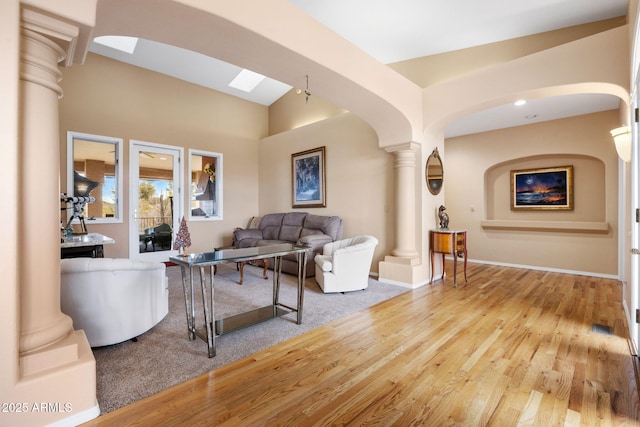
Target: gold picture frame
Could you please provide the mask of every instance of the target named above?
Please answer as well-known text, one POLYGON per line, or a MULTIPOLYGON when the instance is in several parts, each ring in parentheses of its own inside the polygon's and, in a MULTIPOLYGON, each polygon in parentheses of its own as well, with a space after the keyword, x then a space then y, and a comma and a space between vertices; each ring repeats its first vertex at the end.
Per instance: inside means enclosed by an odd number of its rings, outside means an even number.
POLYGON ((573 165, 565 166, 517 170, 511 170, 511 210, 518 211, 525 211, 540 210, 544 211, 557 210, 574 210, 573 165))

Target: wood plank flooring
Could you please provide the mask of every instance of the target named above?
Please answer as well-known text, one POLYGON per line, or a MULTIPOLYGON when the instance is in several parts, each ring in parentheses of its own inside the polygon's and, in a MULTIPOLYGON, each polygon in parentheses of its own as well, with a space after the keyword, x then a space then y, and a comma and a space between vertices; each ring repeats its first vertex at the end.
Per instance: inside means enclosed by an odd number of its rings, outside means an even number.
POLYGON ((457 290, 449 278, 407 293, 230 364, 91 421, 86 426, 154 425, 229 426, 427 425, 432 426, 638 426, 640 415, 633 357, 628 346, 628 331, 621 301, 621 284, 614 280, 469 263, 468 284, 459 281, 457 290), (592 331, 594 323, 612 327, 612 336, 592 331))

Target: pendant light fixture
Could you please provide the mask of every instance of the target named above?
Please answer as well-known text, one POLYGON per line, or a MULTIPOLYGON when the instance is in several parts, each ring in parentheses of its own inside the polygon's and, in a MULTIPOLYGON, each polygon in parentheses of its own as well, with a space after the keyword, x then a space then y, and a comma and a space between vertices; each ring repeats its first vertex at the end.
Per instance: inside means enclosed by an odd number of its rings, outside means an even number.
POLYGON ((299 95, 304 92, 305 96, 305 103, 308 103, 309 98, 311 95, 311 93, 309 91, 309 77, 310 76, 306 75, 306 88, 304 91, 301 89, 297 89, 296 92, 299 95))

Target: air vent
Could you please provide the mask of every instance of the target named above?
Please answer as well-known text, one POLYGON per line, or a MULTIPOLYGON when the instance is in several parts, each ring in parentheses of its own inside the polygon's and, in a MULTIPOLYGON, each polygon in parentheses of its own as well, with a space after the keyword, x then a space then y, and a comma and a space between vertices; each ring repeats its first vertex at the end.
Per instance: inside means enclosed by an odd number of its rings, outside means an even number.
POLYGON ((606 325, 596 323, 592 325, 592 331, 598 333, 608 335, 613 335, 611 327, 606 325))

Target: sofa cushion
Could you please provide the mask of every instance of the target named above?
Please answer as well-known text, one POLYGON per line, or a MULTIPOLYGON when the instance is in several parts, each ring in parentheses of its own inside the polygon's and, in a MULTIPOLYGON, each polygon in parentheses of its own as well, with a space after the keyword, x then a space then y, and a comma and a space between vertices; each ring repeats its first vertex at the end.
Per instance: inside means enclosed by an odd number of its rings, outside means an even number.
POLYGON ((303 226, 304 221, 307 214, 306 212, 288 212, 283 218, 279 236, 279 240, 284 240, 290 242, 295 242, 299 239, 303 226))
POLYGON ((291 242, 282 240, 258 240, 254 246, 266 246, 284 244, 291 244, 291 242))
POLYGON ((301 231, 300 235, 300 239, 299 240, 309 239, 309 237, 314 236, 326 236, 323 232, 323 231, 319 229, 305 228, 301 231))
POLYGON ((249 238, 258 239, 262 239, 263 235, 262 230, 258 229, 241 229, 237 228, 239 229, 234 230, 234 237, 235 237, 237 241, 249 238))
POLYGON ((321 233, 321 231, 317 230, 319 232, 316 234, 307 234, 299 239, 297 242, 298 245, 310 247, 317 251, 321 251, 325 244, 333 241, 330 236, 321 233))
POLYGON ((259 227, 262 231, 263 238, 269 240, 275 240, 279 239, 280 230, 282 223, 282 221, 285 215, 284 213, 278 213, 274 214, 268 214, 263 216, 260 222, 260 226, 259 227))
POLYGON ((235 243, 236 247, 241 248, 245 248, 256 247, 263 240, 260 238, 245 238, 241 240, 240 240, 235 243))
POLYGON ((342 237, 343 225, 342 219, 337 216, 322 216, 309 214, 305 217, 304 224, 304 228, 301 233, 301 237, 316 234, 325 234, 331 237, 332 240, 337 240, 342 237))
POLYGON ((254 247, 258 241, 262 240, 262 230, 258 229, 237 229, 233 231, 234 237, 234 246, 241 248, 254 247))

